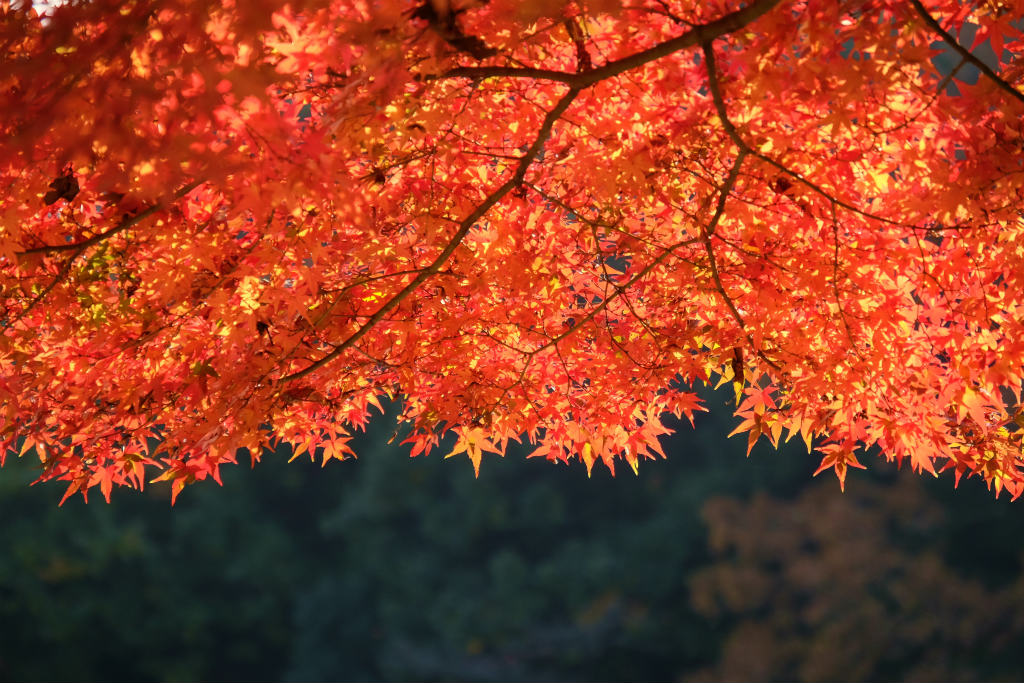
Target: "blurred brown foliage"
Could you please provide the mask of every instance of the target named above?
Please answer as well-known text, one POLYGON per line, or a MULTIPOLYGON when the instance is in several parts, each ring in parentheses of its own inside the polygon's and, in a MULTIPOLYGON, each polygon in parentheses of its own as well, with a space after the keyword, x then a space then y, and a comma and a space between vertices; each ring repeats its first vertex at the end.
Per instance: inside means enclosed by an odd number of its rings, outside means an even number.
POLYGON ((838 496, 833 482, 812 486, 792 501, 757 493, 749 502, 722 497, 710 499, 703 508, 712 563, 693 575, 690 583, 693 607, 724 635, 717 664, 687 676, 688 680, 741 681, 793 680, 798 681, 895 680, 930 681, 1019 680, 1024 670, 1019 658, 1024 641, 1024 576, 998 587, 958 573, 942 555, 933 540, 947 522, 945 509, 931 502, 919 479, 903 476, 889 486, 861 480, 838 496))

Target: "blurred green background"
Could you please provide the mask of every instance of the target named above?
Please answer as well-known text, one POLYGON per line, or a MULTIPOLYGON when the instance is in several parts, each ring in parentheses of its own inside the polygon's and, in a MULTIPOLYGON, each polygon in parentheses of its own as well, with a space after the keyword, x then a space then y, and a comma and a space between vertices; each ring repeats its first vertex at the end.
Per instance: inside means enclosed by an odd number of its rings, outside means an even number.
POLYGON ((1024 581, 1021 576, 1024 504, 998 500, 977 480, 966 480, 955 493, 951 479, 913 475, 868 456, 869 471, 851 471, 844 495, 831 472, 812 478, 817 462, 796 439, 778 453, 765 444, 745 459, 745 438, 724 439, 734 423, 724 394, 707 397, 712 411, 664 442, 668 460, 642 462, 638 478, 623 466, 615 479, 598 465, 589 480, 581 463, 566 467, 512 455, 485 457, 478 481, 466 457, 409 459, 402 448, 387 445, 394 423, 379 418, 356 446, 361 458, 321 467, 304 457, 287 465, 287 453, 268 454, 254 470, 244 465, 223 470, 224 488, 208 481, 187 488, 173 509, 165 487, 115 491, 112 504, 75 498, 58 508, 62 484, 28 485, 36 476, 31 459, 10 459, 0 474, 0 680, 559 680, 1011 680, 1024 678, 1024 581))

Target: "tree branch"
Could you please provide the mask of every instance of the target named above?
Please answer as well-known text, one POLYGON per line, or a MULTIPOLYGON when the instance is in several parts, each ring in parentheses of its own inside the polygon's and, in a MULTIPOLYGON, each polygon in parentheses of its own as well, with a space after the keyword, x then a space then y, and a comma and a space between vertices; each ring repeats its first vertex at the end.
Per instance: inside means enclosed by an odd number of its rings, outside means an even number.
POLYGON ((640 52, 610 63, 578 76, 579 87, 586 87, 667 56, 684 49, 704 44, 745 27, 778 5, 782 0, 756 0, 742 9, 705 24, 695 26, 688 32, 640 52))
POLYGON ((725 181, 722 186, 714 214, 710 222, 702 231, 701 241, 704 245, 709 261, 710 272, 717 291, 722 298, 734 320, 747 338, 751 346, 760 357, 778 370, 777 365, 766 358, 761 351, 757 349, 750 334, 746 330, 746 322, 725 289, 721 279, 711 239, 723 214, 728 197, 734 187, 744 160, 749 152, 741 149, 735 160, 725 181))
MULTIPOLYGON (((935 20, 919 0, 910 0, 917 13, 931 30, 938 35, 965 61, 973 65, 1000 88, 1019 101, 1024 103, 1024 94, 1002 78, 988 65, 965 48, 935 20)), ((996 55, 997 61, 1000 55, 996 55)))
POLYGON ((518 67, 487 66, 479 67, 456 67, 442 74, 425 76, 425 80, 442 80, 454 78, 466 78, 474 80, 480 80, 490 78, 522 78, 562 82, 570 86, 574 84, 577 74, 553 70, 518 67))
MULTIPOLYGON (((160 201, 141 212, 124 220, 114 227, 85 240, 59 245, 47 245, 28 249, 17 253, 23 255, 54 253, 69 251, 73 252, 64 263, 56 276, 18 315, 13 322, 19 322, 58 285, 68 277, 75 261, 89 248, 137 224, 157 211, 165 205, 160 201)), ((175 193, 174 200, 182 198, 205 181, 197 180, 188 184, 175 193)))
POLYGON ((74 262, 84 251, 86 247, 81 247, 67 259, 51 282, 42 290, 37 295, 17 316, 11 324, 19 322, 33 310, 35 306, 39 303, 59 284, 66 280, 71 271, 72 266, 74 262))
MULTIPOLYGON (((58 245, 47 245, 31 248, 17 253, 21 255, 28 255, 42 253, 52 253, 65 251, 82 250, 95 245, 141 222, 161 209, 166 205, 162 202, 157 202, 144 210, 123 220, 118 224, 105 232, 99 233, 85 240, 58 245)), ((200 180, 194 180, 174 193, 173 200, 181 199, 206 181, 200 180)))
POLYGON ((433 78, 439 79, 460 77, 474 79, 499 77, 528 78, 562 82, 574 88, 582 90, 602 81, 670 55, 681 50, 703 44, 745 27, 778 5, 782 0, 756 0, 742 9, 705 24, 695 26, 684 34, 637 53, 583 73, 572 73, 541 69, 506 67, 458 67, 433 78))
POLYGON ((475 223, 512 190, 522 183, 528 168, 542 149, 555 123, 562 115, 580 92, 574 88, 569 90, 546 116, 532 145, 521 158, 517 169, 511 178, 489 194, 474 211, 461 221, 457 230, 440 254, 427 266, 420 270, 417 276, 389 300, 351 335, 323 357, 301 370, 281 378, 280 382, 287 382, 305 377, 326 365, 353 345, 429 278, 437 273, 461 243, 475 223))
POLYGON ((820 186, 783 164, 751 147, 742 137, 728 116, 716 68, 716 62, 712 46, 710 42, 702 44, 708 75, 709 89, 719 118, 728 136, 740 149, 774 167, 783 173, 794 178, 802 184, 823 197, 832 204, 869 219, 890 225, 913 229, 923 229, 918 226, 908 225, 861 209, 832 195, 820 186))
MULTIPOLYGON (((438 271, 455 250, 475 223, 481 218, 510 191, 522 183, 529 166, 542 148, 554 124, 562 115, 580 91, 602 81, 684 49, 703 44, 746 26, 779 4, 782 0, 756 0, 744 8, 706 24, 696 26, 682 35, 635 54, 587 72, 573 74, 547 70, 500 67, 459 67, 434 78, 449 78, 460 77, 474 79, 497 77, 519 77, 560 81, 570 86, 570 90, 548 114, 533 144, 520 160, 519 166, 512 178, 492 192, 474 211, 461 222, 456 232, 433 262, 421 270, 414 279, 390 299, 358 329, 329 353, 302 370, 282 377, 280 381, 287 382, 307 376, 332 361, 353 345, 423 283, 438 271)), ((674 245, 654 261, 626 286, 642 276, 680 245, 674 245)), ((611 300, 607 299, 585 319, 590 319, 611 300)))

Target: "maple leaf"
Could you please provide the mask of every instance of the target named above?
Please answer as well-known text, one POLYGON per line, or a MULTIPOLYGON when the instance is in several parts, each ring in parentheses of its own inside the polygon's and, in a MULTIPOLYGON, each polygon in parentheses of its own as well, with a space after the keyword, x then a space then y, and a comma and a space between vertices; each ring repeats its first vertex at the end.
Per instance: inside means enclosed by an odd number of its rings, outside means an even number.
POLYGON ((75 198, 80 190, 78 182, 74 175, 72 170, 68 168, 59 176, 50 183, 50 191, 44 195, 44 202, 47 206, 53 204, 59 200, 64 199, 69 202, 75 198))
POLYGON ((479 476, 480 465, 483 452, 502 453, 490 440, 484 430, 480 428, 455 428, 457 439, 451 452, 444 456, 446 459, 461 453, 466 453, 473 464, 475 476, 479 476))
POLYGON ((814 476, 829 468, 833 468, 839 481, 841 490, 845 490, 845 480, 848 468, 852 467, 865 470, 865 466, 861 464, 854 453, 837 444, 827 444, 817 449, 824 455, 818 469, 814 472, 814 476))

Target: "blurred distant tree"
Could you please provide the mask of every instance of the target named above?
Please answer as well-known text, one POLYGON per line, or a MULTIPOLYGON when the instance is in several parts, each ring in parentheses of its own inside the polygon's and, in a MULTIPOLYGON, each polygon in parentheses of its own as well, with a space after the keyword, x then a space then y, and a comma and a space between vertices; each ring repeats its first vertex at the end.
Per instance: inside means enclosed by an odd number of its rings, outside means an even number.
MULTIPOLYGON (((965 576, 945 559, 943 544, 949 529, 946 513, 916 480, 901 475, 889 486, 861 480, 839 499, 825 486, 811 487, 794 501, 758 494, 748 501, 729 498, 712 499, 704 507, 713 562, 691 578, 692 605, 726 632, 719 662, 692 675, 693 680, 1012 680, 1020 678, 1020 650, 1024 640, 1024 576, 997 586, 983 573, 965 576)), ((947 551, 963 554, 974 550, 968 543, 947 551)), ((972 568, 971 558, 963 558, 960 566, 972 568)), ((1006 530, 1006 520, 988 525, 1006 530)))
POLYGON ((216 487, 197 487, 189 500, 173 511, 166 505, 167 487, 152 487, 153 495, 116 498, 111 506, 85 505, 81 500, 70 500, 60 509, 26 486, 35 474, 20 461, 6 473, 0 495, 0 681, 118 681, 259 680, 277 677, 290 645, 291 593, 308 564, 306 552, 310 545, 289 529, 287 510, 268 505, 268 501, 296 498, 295 481, 271 466, 267 473, 234 479, 230 497, 216 487))
POLYGON ((896 672, 886 678, 981 672, 996 678, 1014 670, 1014 649, 1004 639, 1019 638, 1020 563, 1010 539, 1024 538, 1024 523, 976 483, 951 496, 947 480, 930 480, 936 491, 857 473, 846 496, 834 496, 834 483, 805 494, 815 461, 796 452, 777 457, 766 447, 744 463, 744 443, 721 438, 728 409, 697 417, 697 428, 664 441, 671 458, 623 479, 598 470, 589 481, 574 468, 497 459, 474 480, 472 469, 431 456, 410 461, 385 445, 390 435, 386 421, 375 422, 355 446, 368 457, 322 468, 307 461, 286 465, 287 452, 266 456, 263 467, 225 470, 225 489, 203 485, 186 490, 172 514, 165 485, 144 496, 114 494, 112 506, 87 506, 73 498, 61 509, 25 486, 35 475, 28 460, 13 461, 0 488, 0 680, 463 680, 676 680, 696 671, 703 679, 756 678, 846 678, 844 652, 862 653, 847 671, 896 672), (915 626, 910 635, 898 635, 878 656, 879 634, 915 626), (707 527, 699 515, 707 498, 730 494, 707 507, 707 527), (827 649, 836 633, 846 638, 837 654, 827 649), (948 620, 940 628, 930 624, 933 614, 948 620), (960 628, 976 634, 954 643, 960 628), (691 583, 690 573, 709 568, 691 583))
POLYGON ((497 460, 474 480, 472 469, 433 456, 410 461, 385 445, 390 435, 386 421, 375 422, 355 446, 368 457, 322 468, 307 461, 286 465, 287 452, 265 456, 263 467, 226 470, 224 490, 208 485, 188 489, 173 512, 166 506, 167 484, 146 496, 114 495, 112 506, 86 505, 74 498, 59 509, 25 485, 34 475, 27 460, 15 461, 0 483, 0 589, 0 679, 250 680, 254 678, 301 680, 589 680, 674 679, 685 671, 708 663, 719 637, 689 605, 687 574, 707 557, 699 508, 708 495, 770 486, 777 492, 808 480, 812 459, 755 457, 744 465, 743 444, 721 437, 730 412, 699 415, 696 429, 664 442, 673 457, 631 477, 614 479, 600 470, 590 479, 580 476, 582 466, 553 468, 539 461, 497 460))

